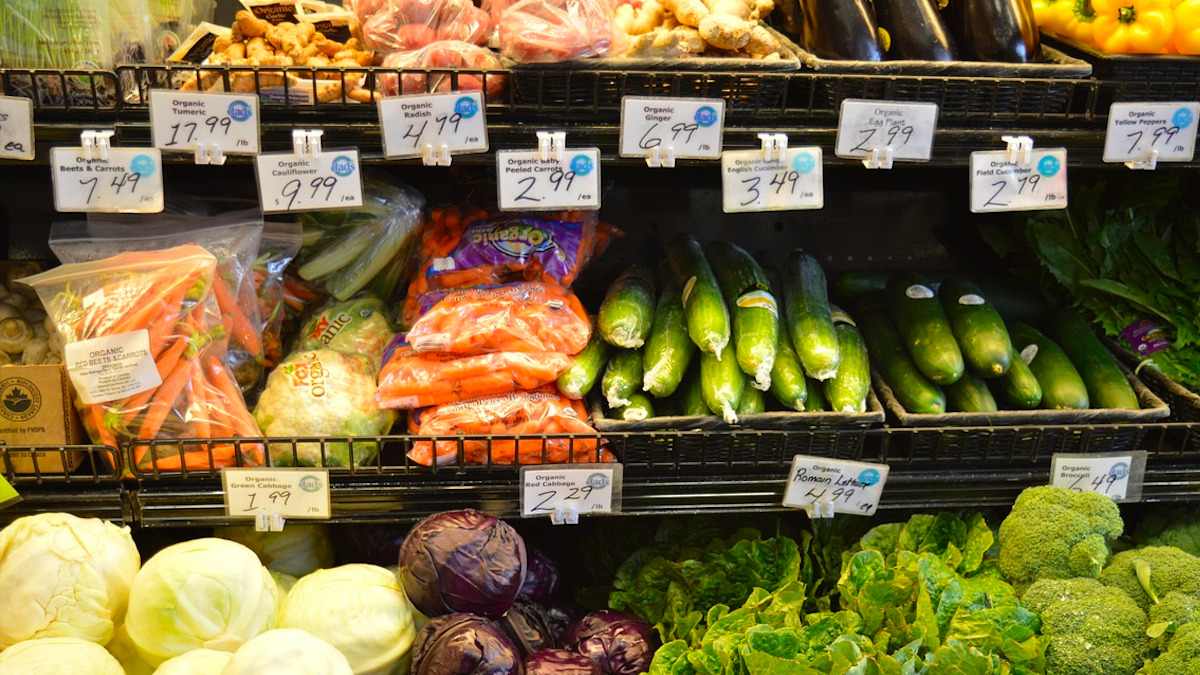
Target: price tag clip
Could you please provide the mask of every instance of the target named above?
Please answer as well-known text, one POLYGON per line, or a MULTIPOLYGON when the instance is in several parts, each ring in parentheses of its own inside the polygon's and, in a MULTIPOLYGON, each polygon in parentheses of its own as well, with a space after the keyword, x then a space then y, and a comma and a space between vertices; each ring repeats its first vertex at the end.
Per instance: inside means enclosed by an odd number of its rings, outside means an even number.
POLYGON ((815 519, 831 519, 835 517, 835 506, 833 500, 828 497, 821 498, 804 507, 804 509, 810 520, 815 519))
POLYGON ((763 159, 767 161, 777 160, 781 161, 786 157, 788 146, 788 138, 786 134, 778 133, 758 133, 757 136, 760 140, 763 154, 763 159))
POLYGON ((220 145, 215 143, 208 145, 201 143, 196 143, 194 150, 195 163, 198 165, 215 165, 220 166, 226 163, 226 156, 222 153, 220 145))
POLYGON ((1125 166, 1132 170, 1155 170, 1157 165, 1159 153, 1159 149, 1152 149, 1146 159, 1134 161, 1125 162, 1125 166))
POLYGON ((279 512, 274 512, 268 513, 262 512, 255 515, 255 528, 256 532, 280 532, 284 529, 285 520, 279 512))
POLYGON ((546 131, 537 131, 536 135, 538 139, 538 157, 543 161, 562 161, 566 143, 565 140, 566 133, 559 131, 554 132, 546 131))
POLYGON ((673 168, 676 164, 676 160, 675 151, 673 146, 668 145, 664 148, 656 147, 651 148, 647 151, 646 162, 649 168, 673 168))
POLYGON ((426 166, 451 166, 451 156, 449 150, 449 146, 445 143, 441 143, 436 147, 429 143, 424 146, 422 157, 422 164, 426 166))
POLYGON ((862 160, 863 165, 869 169, 891 169, 893 166, 893 160, 894 152, 892 146, 887 146, 881 149, 877 147, 870 150, 868 156, 862 160))
POLYGON ((1034 144, 1032 137, 1022 135, 1016 136, 1010 136, 1006 135, 1001 137, 1006 144, 1006 161, 1024 166, 1031 163, 1034 144))
POLYGON ((323 130, 307 130, 295 129, 293 132, 293 147, 294 153, 297 157, 305 159, 314 159, 322 154, 322 150, 321 139, 323 135, 323 130))
POLYGON ((112 130, 86 130, 81 133, 81 146, 83 150, 84 159, 90 161, 96 158, 97 154, 100 160, 107 161, 109 158, 109 150, 111 146, 110 140, 116 133, 112 130))
POLYGON ((561 525, 566 524, 571 525, 575 525, 579 524, 579 512, 578 507, 574 505, 566 506, 558 506, 550 516, 552 524, 557 525, 561 525))

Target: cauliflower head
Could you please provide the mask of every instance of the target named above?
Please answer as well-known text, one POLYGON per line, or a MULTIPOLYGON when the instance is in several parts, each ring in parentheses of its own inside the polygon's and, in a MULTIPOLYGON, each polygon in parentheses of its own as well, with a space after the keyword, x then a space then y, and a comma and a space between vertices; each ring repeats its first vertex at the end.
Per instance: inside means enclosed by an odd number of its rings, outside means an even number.
POLYGON ((999 529, 999 567, 1006 578, 1020 591, 1039 579, 1097 578, 1110 556, 1109 542, 1123 534, 1123 523, 1118 506, 1109 498, 1094 492, 1075 492, 1055 486, 1040 486, 1023 490, 999 529))
POLYGON ((1118 553, 1100 575, 1100 581, 1107 585, 1121 588, 1146 611, 1170 591, 1200 597, 1200 559, 1175 547, 1151 547, 1134 549, 1118 553))
POLYGON ((1119 588, 1105 586, 1095 579, 1078 578, 1074 579, 1042 579, 1031 585, 1021 600, 1030 609, 1041 614, 1043 635, 1049 638, 1046 654, 1046 672, 1056 675, 1134 675, 1142 667, 1149 642, 1147 634, 1147 617, 1140 607, 1119 588))

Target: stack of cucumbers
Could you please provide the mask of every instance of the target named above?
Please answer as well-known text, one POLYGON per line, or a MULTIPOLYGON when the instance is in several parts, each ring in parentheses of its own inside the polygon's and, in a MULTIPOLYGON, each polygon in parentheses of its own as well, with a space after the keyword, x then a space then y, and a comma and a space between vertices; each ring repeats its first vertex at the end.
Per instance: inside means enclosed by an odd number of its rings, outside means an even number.
MULTIPOLYGON (((1062 312, 1046 322, 1046 334, 1027 324, 1015 322, 1008 326, 977 285, 956 275, 934 285, 915 272, 898 272, 887 277, 884 289, 863 295, 858 303, 858 321, 876 369, 908 412, 923 414, 1039 409, 1139 408, 1138 398, 1123 371, 1086 322, 1070 312, 1062 312)), ((859 282, 843 279, 837 285, 844 294, 859 282)))
POLYGON ((598 312, 594 334, 588 346, 559 379, 559 387, 567 397, 582 398, 598 384, 612 417, 635 422, 657 416, 719 416, 729 423, 738 423, 739 416, 772 410, 864 412, 870 384, 870 370, 865 343, 853 321, 829 302, 824 271, 814 258, 798 250, 787 259, 781 299, 776 296, 764 270, 745 249, 727 242, 714 242, 703 248, 697 238, 683 233, 668 244, 666 264, 655 275, 639 264, 629 268, 611 285, 598 312))

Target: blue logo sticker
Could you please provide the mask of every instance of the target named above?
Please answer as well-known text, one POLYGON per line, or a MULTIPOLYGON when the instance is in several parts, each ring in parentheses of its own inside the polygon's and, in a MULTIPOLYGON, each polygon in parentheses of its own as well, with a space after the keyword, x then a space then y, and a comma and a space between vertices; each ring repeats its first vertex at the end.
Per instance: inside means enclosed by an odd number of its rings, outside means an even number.
POLYGON ((1111 466, 1108 475, 1114 479, 1119 480, 1127 478, 1129 475, 1129 465, 1123 462, 1119 462, 1111 466))
POLYGON ((578 176, 585 176, 591 173, 594 168, 594 164, 590 157, 583 155, 577 155, 570 161, 570 169, 578 176))
POLYGON ((868 486, 874 485, 879 482, 881 477, 879 472, 871 468, 863 470, 858 477, 858 482, 868 486))
POLYGON ((694 121, 703 127, 709 127, 715 124, 718 120, 718 115, 714 108, 707 106, 703 106, 697 110, 694 117, 694 121))
POLYGON ((239 100, 230 104, 228 110, 228 115, 233 121, 242 122, 248 120, 252 115, 252 110, 248 103, 239 100))
POLYGON ((146 177, 154 174, 157 168, 153 158, 144 154, 139 154, 132 159, 129 166, 131 171, 137 173, 142 177, 146 177))
POLYGON ((1042 176, 1049 177, 1053 177, 1059 172, 1061 165, 1058 159, 1053 156, 1045 156, 1038 162, 1038 171, 1042 176))
POLYGON ((339 177, 345 177, 351 175, 355 170, 355 164, 351 158, 343 155, 335 158, 331 164, 332 171, 339 177))
POLYGON ((609 484, 609 477, 602 473, 593 473, 586 480, 586 485, 587 485, 595 489, 605 489, 609 484))
POLYGON ((319 477, 312 475, 308 475, 301 478, 297 485, 305 492, 315 492, 320 490, 322 486, 322 482, 319 477))
POLYGON ((462 97, 455 103, 454 110, 462 119, 470 119, 479 111, 479 107, 473 99, 469 97, 462 97))
POLYGON ((1182 130, 1187 128, 1194 120, 1193 113, 1187 108, 1179 108, 1174 114, 1172 118, 1172 124, 1182 130))
POLYGON ((793 168, 802 175, 812 172, 816 166, 816 161, 812 154, 807 152, 803 152, 796 155, 793 161, 793 168))

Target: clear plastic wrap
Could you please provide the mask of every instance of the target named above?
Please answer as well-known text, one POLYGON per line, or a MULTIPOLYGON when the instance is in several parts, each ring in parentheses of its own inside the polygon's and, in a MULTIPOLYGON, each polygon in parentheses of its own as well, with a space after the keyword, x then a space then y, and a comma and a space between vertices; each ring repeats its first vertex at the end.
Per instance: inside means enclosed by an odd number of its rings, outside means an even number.
POLYGON ((331 349, 345 353, 363 355, 372 364, 373 372, 378 373, 385 349, 392 338, 393 332, 385 314, 385 304, 377 297, 366 293, 346 301, 331 300, 309 317, 301 329, 296 350, 331 349))
POLYGON ((504 9, 498 20, 499 41, 501 54, 505 57, 521 63, 538 63, 572 61, 585 58, 606 56, 613 47, 614 37, 609 4, 603 0, 522 0, 504 9))
MULTIPOLYGON (((478 71, 501 70, 503 66, 496 54, 489 49, 465 42, 454 40, 445 40, 431 43, 416 51, 392 53, 382 60, 382 67, 404 71, 425 70, 469 70, 478 71)), ((485 100, 497 102, 503 97, 507 84, 507 78, 499 72, 482 75, 478 73, 460 72, 454 77, 447 73, 404 72, 400 74, 383 72, 376 75, 380 94, 388 96, 446 92, 484 90, 485 100)))
POLYGON ((282 346, 282 327, 286 312, 284 294, 285 270, 301 249, 301 232, 298 223, 266 222, 264 226, 259 255, 254 264, 253 270, 259 305, 259 317, 262 335, 264 366, 269 369, 275 366, 284 356, 282 346))
POLYGON ((369 48, 384 55, 421 49, 437 41, 452 40, 481 45, 485 43, 492 29, 491 20, 488 13, 477 7, 469 0, 357 0, 346 3, 358 16, 363 43, 369 48))
POLYGON ((110 28, 110 8, 108 0, 6 0, 0 3, 0 65, 12 68, 83 69, 108 69, 112 67, 114 50, 110 28))

